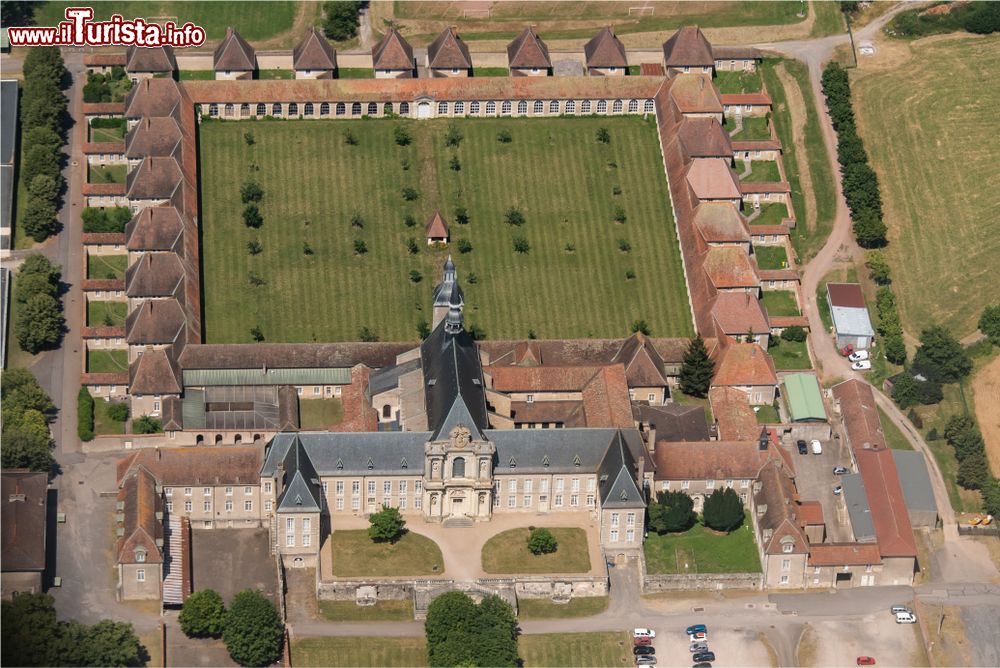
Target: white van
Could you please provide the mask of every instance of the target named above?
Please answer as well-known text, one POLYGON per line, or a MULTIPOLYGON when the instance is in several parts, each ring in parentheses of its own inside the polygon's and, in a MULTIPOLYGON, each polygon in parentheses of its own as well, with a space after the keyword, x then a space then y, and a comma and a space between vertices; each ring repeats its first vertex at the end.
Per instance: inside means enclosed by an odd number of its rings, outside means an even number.
POLYGON ((819 440, 811 440, 811 450, 814 455, 820 455, 823 451, 822 446, 819 440))
POLYGON ((911 624, 916 623, 917 619, 914 613, 910 612, 904 612, 900 611, 895 613, 895 620, 897 624, 911 624))

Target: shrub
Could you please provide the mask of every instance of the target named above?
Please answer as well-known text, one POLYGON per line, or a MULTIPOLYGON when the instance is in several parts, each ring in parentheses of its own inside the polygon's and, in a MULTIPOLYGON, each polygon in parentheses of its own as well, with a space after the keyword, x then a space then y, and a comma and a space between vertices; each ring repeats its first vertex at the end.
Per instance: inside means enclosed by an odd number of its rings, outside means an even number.
POLYGON ((401 189, 401 195, 405 201, 416 201, 419 197, 419 191, 415 188, 411 186, 406 186, 401 189))
POLYGON ((461 254, 465 254, 470 252, 474 249, 471 243, 468 239, 460 239, 457 243, 457 249, 461 254))
POLYGON ((928 432, 925 437, 927 441, 935 441, 940 439, 940 436, 936 428, 931 428, 928 432))
POLYGON ((469 224, 469 216, 466 207, 457 207, 454 211, 454 218, 457 224, 464 225, 469 224))
POLYGON ((110 419, 117 422, 124 422, 128 419, 129 413, 129 407, 127 403, 123 402, 111 402, 107 408, 107 414, 110 419))
POLYGON ((605 144, 609 144, 611 140, 610 133, 606 127, 600 127, 596 132, 596 140, 600 143, 605 144))
POLYGON ((248 130, 243 135, 245 143, 249 146, 253 146, 255 143, 255 138, 252 130, 248 130))
POLYGON ((364 240, 356 239, 353 244, 354 250, 354 254, 359 256, 368 253, 368 248, 364 240))
POLYGON ((303 254, 306 256, 310 256, 314 255, 314 251, 308 241, 303 241, 303 254))
POLYGON ((570 243, 566 243, 564 247, 564 251, 568 253, 574 253, 575 251, 575 244, 570 243))
POLYGON ((718 531, 730 532, 740 527, 744 520, 745 516, 742 502, 736 492, 730 486, 723 489, 716 489, 705 499, 703 511, 703 520, 706 526, 718 531))
POLYGON ((455 124, 449 124, 445 137, 445 144, 449 147, 458 147, 463 139, 461 132, 455 124))
POLYGON ((785 328, 781 334, 781 338, 787 341, 800 342, 804 342, 807 337, 806 331, 802 326, 794 325, 785 328))
POLYGON ((643 319, 638 319, 633 321, 630 328, 631 333, 641 333, 647 336, 652 336, 651 328, 647 322, 643 319))
POLYGON ((504 219, 507 224, 511 226, 521 226, 524 224, 525 220, 523 213, 517 208, 511 205, 505 212, 504 219))
POLYGON ((922 331, 920 337, 921 345, 914 356, 913 368, 930 380, 941 382, 955 382, 968 375, 972 369, 972 362, 965 350, 949 331, 941 326, 931 326, 922 331))
POLYGON ((869 274, 873 281, 880 285, 885 285, 891 283, 891 272, 890 267, 883 251, 875 249, 867 251, 866 256, 866 265, 869 270, 869 274))
POLYGON ((661 491, 656 494, 655 500, 650 501, 647 512, 648 524, 650 529, 661 535, 667 533, 687 531, 694 525, 697 519, 693 509, 693 499, 683 492, 679 491, 661 491))
POLYGON ((388 506, 383 508, 378 512, 374 513, 369 516, 370 526, 368 530, 368 535, 371 540, 375 542, 387 542, 394 543, 400 538, 404 531, 405 526, 405 522, 401 516, 399 511, 396 507, 388 506))
POLYGON ((497 135, 497 141, 503 144, 507 144, 512 142, 512 136, 510 132, 506 130, 501 130, 497 135))
POLYGON ((449 161, 449 167, 451 170, 456 172, 461 171, 461 163, 457 155, 453 155, 449 161))
POLYGON ((421 319, 416 325, 416 330, 420 339, 420 340, 424 340, 430 335, 431 331, 430 327, 428 323, 425 319, 421 319))
POLYGON ((527 541, 527 547, 532 554, 537 555, 554 553, 557 549, 557 542, 550 530, 543 528, 532 528, 527 541))
MULTIPOLYGON (((23 225, 25 233, 30 236, 37 242, 41 242, 59 231, 60 225, 56 216, 57 212, 53 201, 42 198, 29 196, 23 216, 23 225)), ((36 176, 35 182, 41 179, 51 179, 46 176, 36 176)))
POLYGON ((616 223, 620 224, 624 224, 626 222, 627 218, 625 211, 623 207, 619 205, 615 205, 613 215, 613 219, 616 223))
POLYGON ((262 243, 258 239, 254 239, 247 242, 247 250, 250 255, 257 255, 261 253, 263 248, 262 243))
POLYGON ((354 133, 350 129, 346 129, 343 133, 344 142, 348 145, 353 146, 357 145, 358 141, 354 133))
POLYGON ((264 194, 262 187, 256 181, 246 181, 241 188, 241 199, 244 204, 252 203, 258 203, 261 201, 264 194))
POLYGON ((263 223, 263 219, 256 204, 250 203, 245 206, 242 214, 245 225, 250 228, 259 229, 263 223))
POLYGON ((364 229, 364 219, 358 211, 353 212, 351 217, 350 222, 352 228, 360 229, 364 229))
POLYGON ((358 336, 359 340, 363 342, 376 342, 380 340, 376 333, 367 326, 363 326, 359 331, 358 336))
POLYGON ((467 276, 466 282, 469 284, 474 284, 478 283, 478 276, 474 272, 470 272, 467 276))
POLYGON ((634 270, 628 269, 630 270, 626 270, 625 274, 626 280, 632 280, 636 278, 636 274, 634 270))
POLYGON ((402 125, 397 125, 394 129, 394 139, 396 144, 400 146, 408 146, 412 141, 412 137, 408 129, 402 125))
POLYGON ((421 282, 422 278, 422 275, 420 271, 414 269, 409 272, 409 280, 415 284, 421 282))
POLYGON ((261 329, 258 325, 256 325, 250 328, 250 334, 252 339, 256 342, 260 342, 264 341, 264 335, 261 329))
POLYGON ((247 274, 249 284, 254 287, 261 287, 266 285, 266 281, 257 271, 251 270, 247 274))
POLYGON ((412 227, 416 226, 417 222, 413 215, 407 214, 404 218, 404 224, 408 227, 412 227))
POLYGON ((627 240, 623 239, 619 239, 617 243, 618 248, 621 252, 626 253, 630 252, 631 248, 630 244, 627 240))
POLYGON ((81 441, 88 442, 94 439, 94 413, 95 405, 94 400, 85 386, 81 386, 78 395, 78 436, 81 441))
POLYGON ((988 306, 984 309, 978 322, 978 326, 980 330, 989 340, 992 344, 1000 346, 1000 303, 994 305, 988 306))
POLYGON ((530 250, 530 245, 526 238, 521 236, 518 236, 513 238, 512 242, 514 251, 520 254, 527 254, 530 250))
POLYGON ((129 207, 114 207, 108 208, 86 207, 81 214, 83 222, 83 232, 88 233, 113 232, 118 233, 124 232, 125 226, 132 216, 129 207))
POLYGON ((161 421, 148 415, 143 415, 133 420, 132 431, 136 434, 151 434, 162 433, 163 430, 161 421))
POLYGON ((221 636, 224 628, 225 620, 225 607, 221 596, 215 591, 211 589, 206 589, 193 592, 184 602, 178 620, 182 631, 189 637, 206 637, 217 638, 221 636))
POLYGON ((404 158, 400 160, 400 166, 403 171, 408 171, 410 167, 410 163, 409 159, 405 158, 404 158))
POLYGON ((415 238, 412 237, 408 238, 406 243, 409 254, 414 255, 419 253, 419 246, 417 243, 415 238))

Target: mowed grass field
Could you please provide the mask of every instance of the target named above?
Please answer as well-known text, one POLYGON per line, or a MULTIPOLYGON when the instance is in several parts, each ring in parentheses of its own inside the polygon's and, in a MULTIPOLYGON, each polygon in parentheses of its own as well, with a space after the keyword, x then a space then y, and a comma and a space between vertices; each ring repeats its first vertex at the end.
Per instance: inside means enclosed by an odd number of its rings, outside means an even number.
POLYGON ((932 321, 946 326, 959 338, 974 332, 983 307, 997 299, 997 269, 1000 263, 1000 175, 995 154, 1000 147, 995 111, 1000 107, 1000 38, 978 39, 950 39, 912 46, 915 55, 897 70, 860 76, 853 86, 860 131, 880 180, 890 241, 888 250, 896 292, 905 329, 915 336, 932 321))
POLYGON ((477 326, 488 339, 526 337, 532 332, 541 338, 626 336, 634 319, 647 320, 654 336, 686 336, 692 333, 687 293, 654 123, 637 118, 508 119, 479 120, 253 121, 204 123, 201 128, 202 248, 206 340, 215 343, 251 341, 251 327, 259 326, 267 342, 354 341, 365 326, 383 340, 416 340, 418 321, 432 321, 431 294, 447 254, 453 254, 465 294, 467 326, 477 326), (241 218, 240 185, 251 175, 264 188, 262 229, 247 229, 241 218), (425 223, 438 208, 451 226, 452 244, 448 249, 430 249, 425 242, 425 223), (512 206, 522 211, 525 223, 518 227, 505 223, 505 211, 512 206), (452 124, 463 136, 458 148, 445 146, 445 135, 452 124), (397 146, 393 133, 404 126, 413 137, 409 146, 397 146), (526 255, 513 251, 513 239, 523 236, 531 246, 526 255), (468 209, 469 225, 458 225, 453 212, 458 205, 468 209), (601 126, 609 129, 611 143, 600 143, 594 137, 601 126), (419 199, 404 202, 402 188, 417 188, 419 199), (263 251, 251 257, 246 244, 259 239, 263 251), (472 251, 460 254, 456 244, 463 239, 472 244, 472 251), (625 211, 626 223, 615 223, 616 205, 625 211), (266 281, 264 285, 251 286, 250 271, 266 281), (509 144, 496 139, 501 129, 511 133, 509 144), (368 252, 356 254, 355 241, 364 241, 368 252), (358 140, 354 146, 344 141, 346 129, 358 140), (406 241, 414 239, 419 252, 411 254, 406 241), (409 214, 417 223, 411 228, 403 222, 409 214), (461 163, 457 172, 450 165, 453 156, 461 163), (361 228, 351 224, 355 214, 361 218, 361 228), (412 270, 420 273, 419 283, 410 279, 412 270), (252 130, 253 146, 243 139, 252 130))

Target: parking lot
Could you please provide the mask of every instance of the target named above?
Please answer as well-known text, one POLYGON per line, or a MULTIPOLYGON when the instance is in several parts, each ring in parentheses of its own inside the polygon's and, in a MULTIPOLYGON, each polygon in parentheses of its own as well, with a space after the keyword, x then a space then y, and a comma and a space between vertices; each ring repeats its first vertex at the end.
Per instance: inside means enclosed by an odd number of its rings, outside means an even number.
MULTIPOLYGON (((707 641, 709 649, 716 657, 712 663, 713 667, 742 666, 756 666, 769 667, 774 665, 771 655, 766 645, 762 642, 758 631, 750 629, 723 629, 709 625, 707 641)), ((652 627, 657 634, 652 644, 656 648, 657 668, 664 666, 689 666, 694 664, 690 650, 690 643, 685 631, 686 627, 652 627)))
POLYGON ((917 624, 896 624, 886 605, 886 611, 865 616, 854 621, 836 621, 810 622, 799 646, 800 666, 842 666, 855 665, 857 657, 868 656, 875 658, 878 666, 924 666, 928 664, 917 624))
POLYGON ((816 455, 812 453, 811 446, 807 446, 807 454, 800 455, 794 440, 784 446, 793 458, 799 495, 802 500, 815 500, 821 503, 826 524, 827 542, 850 542, 853 538, 846 510, 841 497, 834 494, 833 489, 840 484, 840 477, 831 473, 836 465, 851 469, 851 460, 848 448, 842 439, 833 439, 821 442, 822 454, 816 455))

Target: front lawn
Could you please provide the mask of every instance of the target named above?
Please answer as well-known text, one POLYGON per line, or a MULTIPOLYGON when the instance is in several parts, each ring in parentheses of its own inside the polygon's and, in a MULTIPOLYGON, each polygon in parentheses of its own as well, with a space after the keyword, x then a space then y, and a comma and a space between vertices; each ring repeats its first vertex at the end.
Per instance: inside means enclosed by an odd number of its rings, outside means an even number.
POLYGON ((301 429, 321 431, 328 430, 341 422, 344 416, 343 404, 340 399, 335 397, 323 399, 299 399, 299 420, 301 429))
POLYGON ((554 553, 537 555, 532 554, 527 547, 527 542, 530 532, 526 527, 504 531, 490 538, 485 544, 482 550, 482 566, 484 571, 491 574, 542 574, 585 573, 590 571, 590 562, 587 535, 584 530, 576 528, 549 528, 557 543, 558 547, 554 553))
POLYGON ((717 71, 713 82, 722 94, 732 94, 753 93, 760 92, 763 87, 761 76, 758 71, 721 71, 717 71))
POLYGON ((590 616, 599 614, 605 611, 608 605, 608 596, 599 596, 597 597, 581 597, 573 598, 567 603, 555 603, 549 599, 536 599, 518 598, 518 617, 523 620, 530 619, 570 618, 590 616))
MULTIPOLYGON (((749 162, 752 169, 751 173, 741 177, 741 182, 752 183, 764 183, 781 182, 781 177, 777 162, 768 160, 755 160, 749 162)), ((738 170, 738 173, 742 174, 742 170, 738 170)))
POLYGON ((374 70, 365 68, 338 68, 337 73, 337 78, 342 79, 374 79, 374 70))
POLYGON ((179 80, 215 80, 215 71, 210 69, 208 70, 179 70, 179 80))
POLYGON ((393 637, 381 635, 357 637, 305 637, 295 636, 291 646, 292 665, 311 667, 420 667, 427 666, 427 655, 426 640, 422 637, 393 637))
POLYGON ((126 183, 127 165, 121 165, 92 165, 88 167, 88 183, 94 184, 111 183, 126 183))
POLYGON ((89 142, 94 143, 119 143, 124 141, 125 129, 124 119, 122 123, 113 127, 99 127, 89 126, 89 142))
POLYGON ((593 632, 589 633, 527 634, 518 637, 519 654, 523 661, 525 668, 566 667, 571 666, 581 668, 604 668, 612 666, 634 666, 634 657, 631 650, 632 642, 628 634, 623 632, 593 632))
POLYGON ((795 293, 788 290, 771 290, 769 291, 764 291, 760 300, 770 316, 799 316, 800 312, 796 302, 795 293))
POLYGON ((258 73, 258 80, 290 80, 295 78, 295 72, 292 70, 272 69, 270 70, 260 70, 258 73))
POLYGON ((115 435, 125 433, 125 422, 113 420, 109 417, 107 412, 112 402, 98 398, 94 401, 95 407, 94 417, 95 421, 94 429, 94 433, 98 435, 115 435))
POLYGON ((443 560, 440 549, 434 541, 422 535, 408 531, 395 543, 376 543, 369 538, 366 530, 335 530, 331 535, 332 572, 335 577, 355 577, 433 575, 440 575, 444 570, 443 560))
MULTIPOLYGON (((742 119, 742 130, 731 136, 731 140, 738 141, 763 140, 770 139, 771 135, 767 117, 761 116, 744 116, 742 119)), ((727 118, 728 129, 735 127, 735 121, 730 122, 727 118)))
POLYGON ((320 611, 324 618, 331 621, 349 622, 370 621, 412 621, 414 612, 412 600, 380 600, 373 606, 359 606, 352 600, 336 601, 322 600, 318 601, 320 611))
POLYGON ((761 568, 750 517, 748 512, 744 522, 740 528, 728 534, 720 534, 699 523, 686 532, 660 535, 650 531, 644 545, 647 572, 651 574, 760 572, 761 568))
MULTIPOLYGON (((782 223, 784 219, 788 218, 788 210, 786 205, 782 202, 774 202, 776 203, 761 204, 760 209, 760 213, 757 217, 750 221, 750 225, 778 225, 782 223)), ((746 205, 745 215, 749 216, 754 213, 754 208, 750 205, 746 205)))
POLYGON ((508 69, 503 67, 473 67, 473 77, 502 77, 510 75, 508 69))
POLYGON ((754 254, 756 258, 759 269, 766 270, 776 270, 788 268, 788 257, 784 246, 754 246, 754 254))
MULTIPOLYGON (((804 370, 812 368, 811 361, 808 352, 806 342, 799 342, 780 340, 778 344, 769 347, 768 352, 771 356, 777 370, 804 370)), ((777 336, 774 340, 778 340, 777 336)))
POLYGON ((781 422, 779 413, 775 407, 770 405, 762 405, 760 406, 755 406, 754 408, 758 424, 776 424, 781 422))
POLYGON ((128 371, 128 354, 126 350, 122 349, 88 349, 87 354, 87 373, 118 373, 128 371))
POLYGON ((127 313, 127 304, 123 302, 88 301, 87 308, 87 326, 93 327, 108 326, 124 326, 127 313))
POLYGON ((99 255, 89 254, 87 260, 87 279, 124 279, 128 261, 127 255, 99 255))

